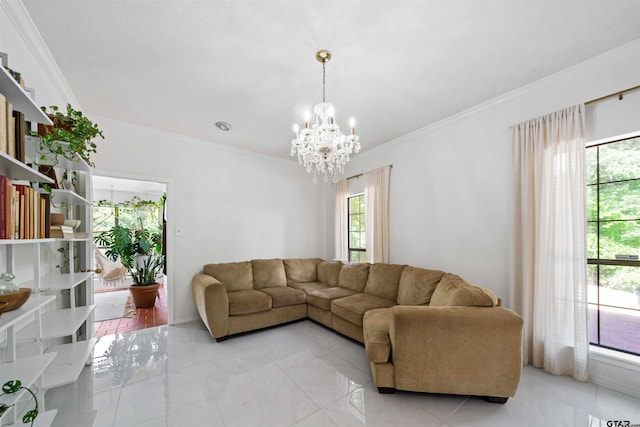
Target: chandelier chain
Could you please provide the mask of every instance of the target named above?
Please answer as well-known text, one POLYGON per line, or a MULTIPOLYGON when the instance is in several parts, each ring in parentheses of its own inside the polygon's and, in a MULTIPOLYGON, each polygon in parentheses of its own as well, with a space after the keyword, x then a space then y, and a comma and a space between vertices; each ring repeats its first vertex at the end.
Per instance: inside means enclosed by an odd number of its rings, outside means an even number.
POLYGON ((322 64, 322 73, 323 77, 322 82, 322 102, 326 102, 326 74, 325 76, 326 65, 324 61, 322 64))

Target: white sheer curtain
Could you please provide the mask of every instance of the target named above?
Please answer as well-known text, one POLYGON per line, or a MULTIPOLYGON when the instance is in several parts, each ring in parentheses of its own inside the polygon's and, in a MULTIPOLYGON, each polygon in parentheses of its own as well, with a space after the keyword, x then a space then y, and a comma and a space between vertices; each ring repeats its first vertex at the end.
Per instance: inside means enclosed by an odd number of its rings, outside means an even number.
POLYGON ((389 263, 389 202, 390 166, 384 166, 384 167, 373 170, 364 174, 366 180, 365 187, 365 205, 366 225, 365 232, 367 261, 371 263, 377 262, 384 263, 389 263))
POLYGON ((335 206, 335 258, 344 262, 348 261, 348 227, 347 223, 348 219, 348 208, 347 204, 348 188, 348 183, 346 179, 342 179, 337 184, 335 206))
POLYGON ((589 376, 587 363, 588 359, 586 262, 586 240, 584 106, 579 105, 510 127, 511 135, 514 173, 513 198, 514 229, 513 276, 517 309, 525 320, 524 343, 524 362, 558 375, 570 375, 579 380, 586 380, 589 376))

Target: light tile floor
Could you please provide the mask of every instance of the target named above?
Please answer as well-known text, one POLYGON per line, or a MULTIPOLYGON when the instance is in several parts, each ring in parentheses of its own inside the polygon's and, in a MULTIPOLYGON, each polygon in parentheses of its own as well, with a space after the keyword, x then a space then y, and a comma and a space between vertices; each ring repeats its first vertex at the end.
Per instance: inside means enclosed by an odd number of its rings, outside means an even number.
POLYGON ((526 366, 517 395, 504 405, 492 404, 474 397, 398 392, 393 395, 381 395, 373 385, 363 346, 308 320, 231 338, 217 344, 199 321, 176 326, 164 326, 101 337, 96 346, 92 365, 86 368, 77 383, 47 391, 45 407, 59 410, 53 426, 179 427, 218 426, 295 426, 299 427, 324 426, 526 426, 608 426, 608 420, 629 420, 631 424, 640 424, 640 400, 590 383, 580 383, 566 377, 556 377, 526 366))

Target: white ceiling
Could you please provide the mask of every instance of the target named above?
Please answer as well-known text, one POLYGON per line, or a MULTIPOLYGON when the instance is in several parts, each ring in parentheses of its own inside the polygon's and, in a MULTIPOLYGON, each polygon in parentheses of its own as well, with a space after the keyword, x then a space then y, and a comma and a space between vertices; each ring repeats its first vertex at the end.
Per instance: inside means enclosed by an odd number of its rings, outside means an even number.
POLYGON ((92 114, 278 156, 288 159, 293 122, 302 122, 303 112, 321 99, 321 66, 315 59, 315 52, 323 47, 332 51, 333 59, 327 66, 327 101, 335 104, 338 124, 345 130, 350 116, 355 116, 363 151, 537 80, 640 37, 640 1, 549 1, 514 0, 506 1, 303 1, 243 1, 23 0, 26 7, 85 112, 92 114), (225 134, 214 127, 216 121, 228 121, 234 128, 225 134))

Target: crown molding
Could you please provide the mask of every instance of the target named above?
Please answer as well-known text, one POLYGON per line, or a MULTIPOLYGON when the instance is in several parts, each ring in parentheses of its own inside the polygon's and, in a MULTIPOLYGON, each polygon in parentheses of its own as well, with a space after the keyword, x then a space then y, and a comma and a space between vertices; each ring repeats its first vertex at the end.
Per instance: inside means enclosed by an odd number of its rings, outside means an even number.
POLYGON ((43 73, 50 81, 52 87, 68 102, 79 108, 80 106, 78 101, 52 55, 29 14, 21 0, 12 0, 8 1, 0 1, 0 6, 11 21, 43 73))
MULTIPOLYGON (((454 123, 458 121, 509 101, 515 98, 529 94, 556 82, 560 82, 567 77, 586 69, 597 70, 627 61, 631 58, 640 56, 640 38, 632 41, 559 71, 548 76, 460 112, 379 145, 360 154, 373 154, 379 151, 383 151, 408 141, 412 141, 419 136, 454 123)), ((585 99, 576 99, 572 104, 585 103, 591 98, 595 98, 627 89, 628 85, 622 84, 623 87, 613 88, 602 93, 593 93, 585 99)))
MULTIPOLYGON (((183 143, 194 144, 209 148, 249 157, 277 163, 284 165, 295 167, 299 166, 297 159, 287 159, 276 156, 234 146, 210 140, 206 140, 167 131, 142 125, 93 114, 89 114, 93 121, 100 123, 109 122, 126 129, 134 129, 146 132, 168 139, 178 140, 183 143)), ((304 170, 300 165, 300 170, 304 170)))

